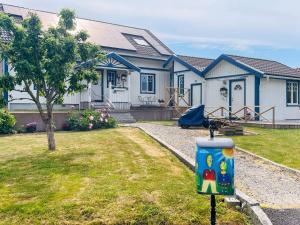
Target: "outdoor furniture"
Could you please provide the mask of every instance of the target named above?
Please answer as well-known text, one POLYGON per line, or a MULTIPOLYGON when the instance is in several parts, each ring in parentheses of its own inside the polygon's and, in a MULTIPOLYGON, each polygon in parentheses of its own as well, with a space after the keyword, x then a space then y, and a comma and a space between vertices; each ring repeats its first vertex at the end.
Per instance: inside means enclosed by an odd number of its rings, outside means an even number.
POLYGON ((156 97, 147 96, 143 97, 142 96, 138 96, 139 101, 142 102, 143 105, 151 105, 155 103, 156 101, 156 97))

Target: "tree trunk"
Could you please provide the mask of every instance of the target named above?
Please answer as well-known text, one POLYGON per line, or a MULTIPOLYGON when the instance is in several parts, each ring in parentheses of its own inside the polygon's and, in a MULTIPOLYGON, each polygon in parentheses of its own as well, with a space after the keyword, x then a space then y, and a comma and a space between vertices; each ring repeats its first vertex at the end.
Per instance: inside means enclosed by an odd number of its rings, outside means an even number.
POLYGON ((48 143, 48 150, 53 151, 56 149, 56 146, 54 134, 54 127, 52 115, 48 120, 46 124, 46 128, 48 143))
POLYGON ((46 124, 46 128, 48 143, 48 150, 53 151, 56 149, 56 146, 54 134, 54 127, 52 122, 48 122, 48 124, 46 124))

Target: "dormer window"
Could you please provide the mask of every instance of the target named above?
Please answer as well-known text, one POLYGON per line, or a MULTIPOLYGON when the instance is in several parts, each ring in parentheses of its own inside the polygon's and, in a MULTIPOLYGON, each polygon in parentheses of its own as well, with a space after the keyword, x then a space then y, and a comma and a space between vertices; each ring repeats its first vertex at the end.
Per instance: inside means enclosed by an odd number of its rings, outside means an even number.
POLYGON ((144 39, 140 38, 133 38, 134 41, 139 45, 145 46, 149 46, 149 45, 144 39))

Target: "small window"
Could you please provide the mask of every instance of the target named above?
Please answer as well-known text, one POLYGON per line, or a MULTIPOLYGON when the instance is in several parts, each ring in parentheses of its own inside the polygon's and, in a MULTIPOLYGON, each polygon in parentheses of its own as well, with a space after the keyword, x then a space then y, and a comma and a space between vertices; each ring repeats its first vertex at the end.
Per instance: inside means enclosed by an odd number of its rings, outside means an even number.
POLYGON ((288 81, 287 84, 287 104, 292 105, 298 105, 299 103, 299 84, 298 82, 294 82, 288 81))
POLYGON ((237 84, 234 88, 234 90, 242 90, 242 86, 239 84, 237 84))
POLYGON ((107 87, 109 87, 109 86, 110 81, 113 87, 116 86, 116 71, 114 71, 108 70, 107 73, 107 87))
POLYGON ((178 78, 178 93, 180 96, 184 96, 184 91, 185 93, 184 86, 184 75, 179 75, 178 78))
POLYGON ((152 94, 156 93, 155 92, 155 75, 153 74, 141 74, 141 93, 152 94))
POLYGON ((138 45, 149 46, 149 45, 144 39, 138 38, 133 38, 133 39, 138 45))

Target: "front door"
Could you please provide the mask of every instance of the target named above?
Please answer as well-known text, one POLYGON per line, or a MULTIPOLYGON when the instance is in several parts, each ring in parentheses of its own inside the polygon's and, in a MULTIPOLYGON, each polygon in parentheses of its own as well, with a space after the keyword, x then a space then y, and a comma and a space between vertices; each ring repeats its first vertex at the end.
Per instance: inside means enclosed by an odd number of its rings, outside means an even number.
POLYGON ((201 83, 197 83, 195 84, 191 84, 191 105, 193 106, 197 106, 202 105, 202 85, 201 83))
MULTIPOLYGON (((236 80, 234 81, 230 81, 230 98, 229 105, 231 109, 231 112, 234 113, 243 108, 245 105, 246 104, 245 80, 236 80)), ((244 111, 242 110, 235 116, 240 116, 244 114, 244 111)))
POLYGON ((99 71, 98 71, 100 75, 98 82, 96 84, 92 84, 91 89, 91 98, 92 102, 103 102, 103 96, 104 98, 103 89, 103 70, 99 71))

